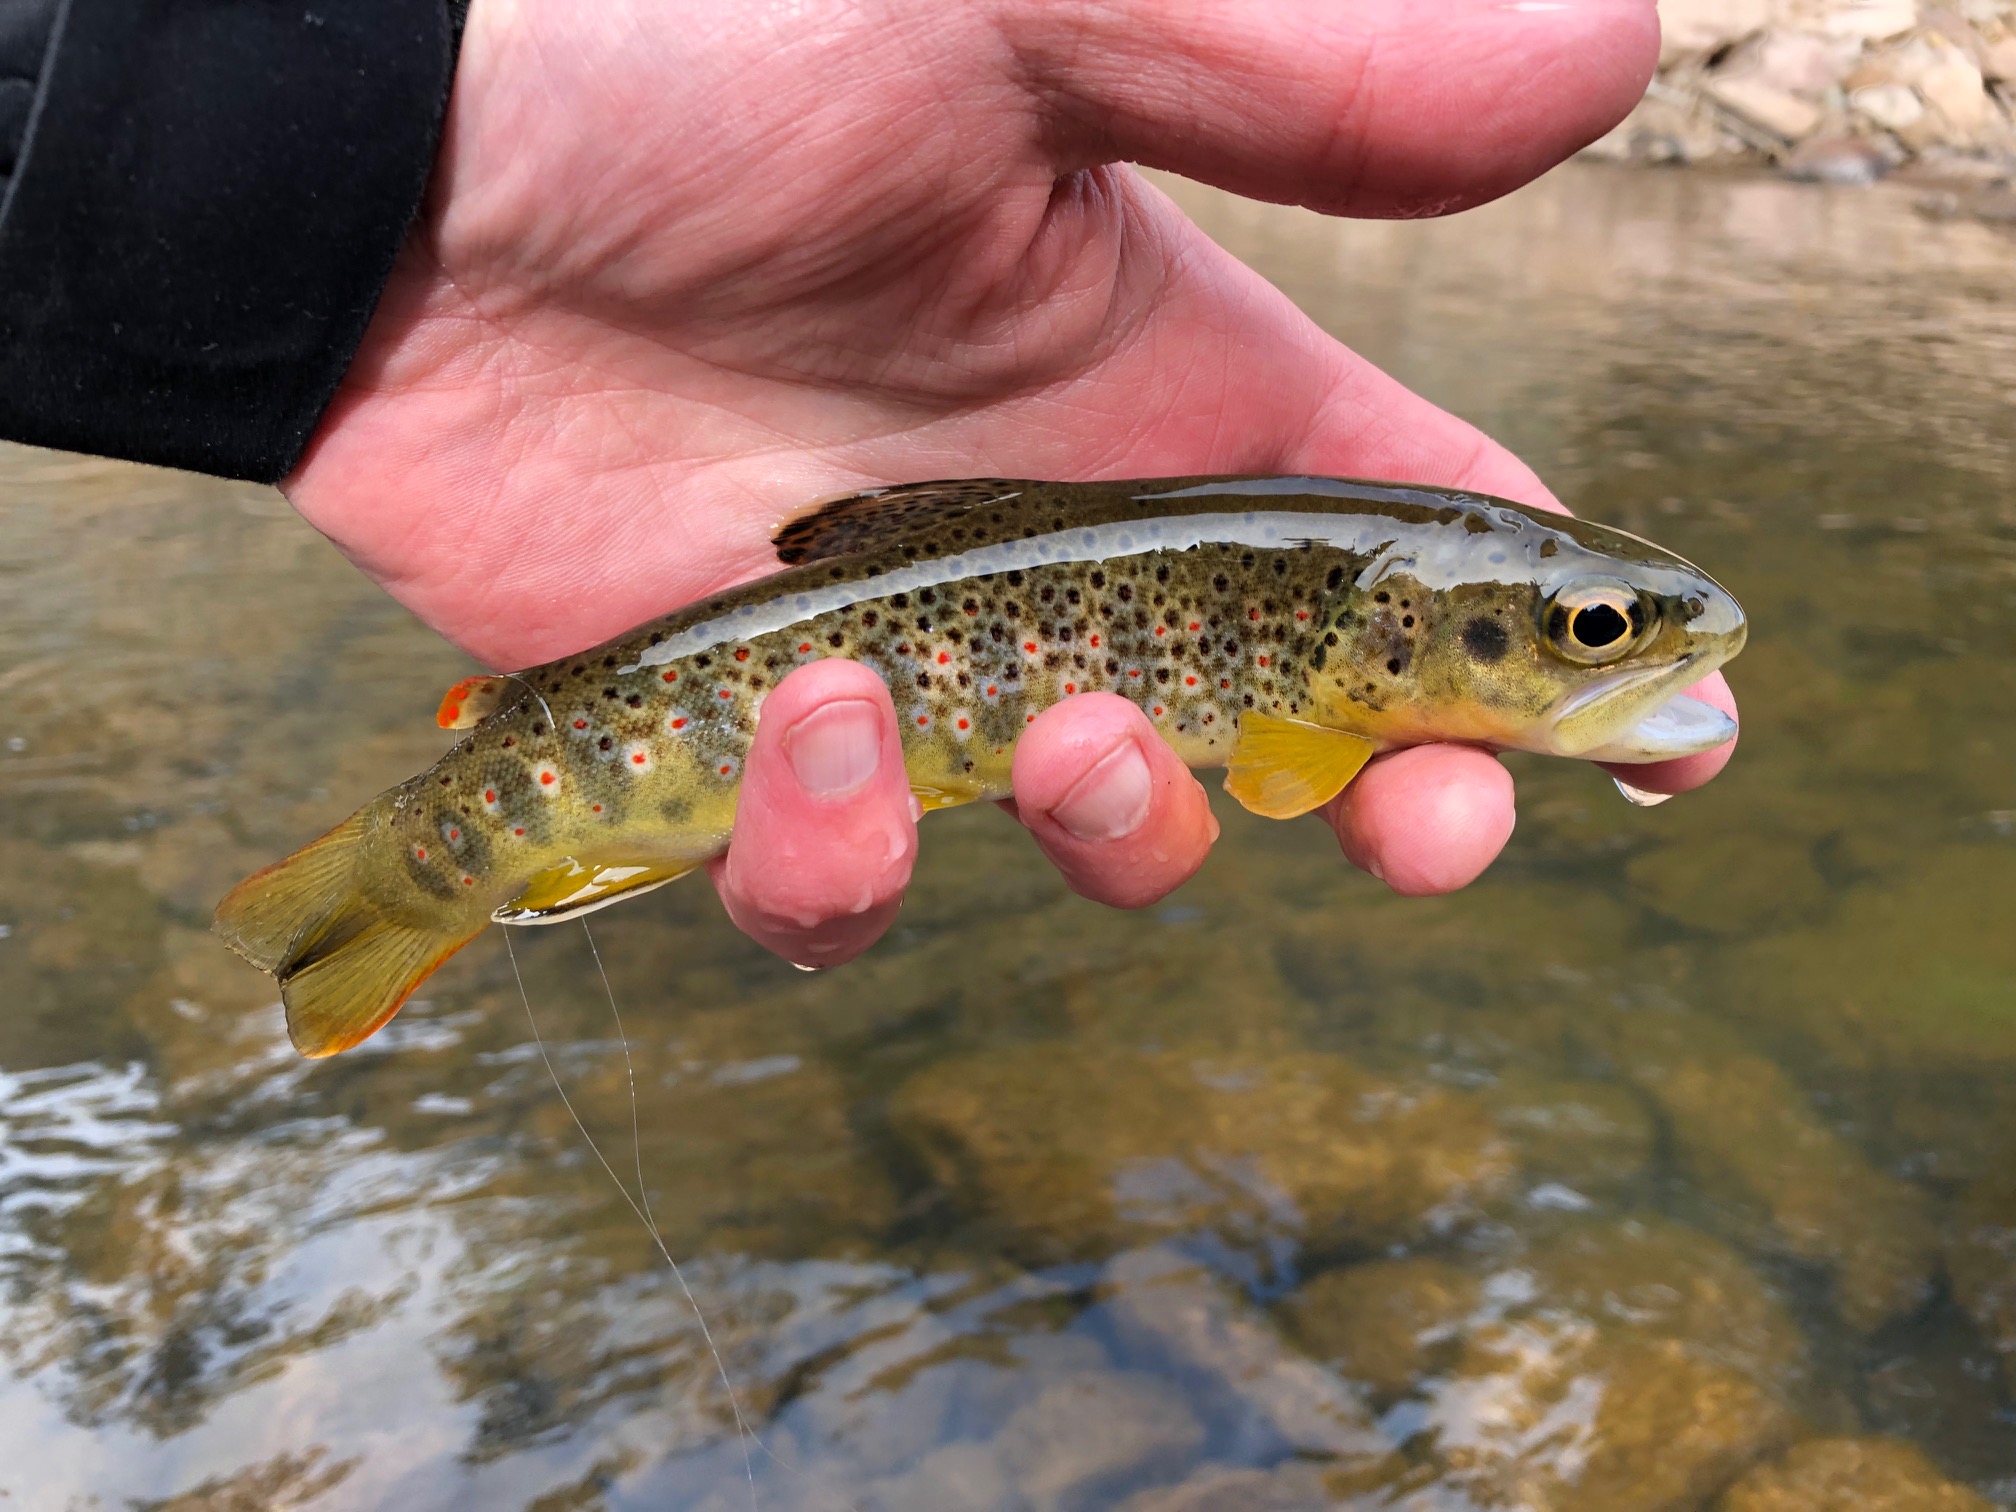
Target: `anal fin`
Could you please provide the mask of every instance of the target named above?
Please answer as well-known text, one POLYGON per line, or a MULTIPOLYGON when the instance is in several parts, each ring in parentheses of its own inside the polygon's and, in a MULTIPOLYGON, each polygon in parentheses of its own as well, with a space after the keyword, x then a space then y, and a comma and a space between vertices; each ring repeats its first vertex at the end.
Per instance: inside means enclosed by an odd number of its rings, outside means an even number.
POLYGON ((1344 790, 1374 752, 1374 743, 1364 736, 1253 710, 1240 715, 1239 732, 1223 787, 1251 812, 1272 818, 1291 818, 1316 809, 1344 790))
POLYGON ((969 791, 960 791, 913 783, 910 790, 925 813, 963 805, 975 801, 979 794, 969 791))
POLYGON ((500 924, 535 925, 562 922, 668 883, 697 868, 698 861, 629 860, 625 859, 581 860, 570 858, 538 872, 518 895, 493 911, 491 918, 500 924))

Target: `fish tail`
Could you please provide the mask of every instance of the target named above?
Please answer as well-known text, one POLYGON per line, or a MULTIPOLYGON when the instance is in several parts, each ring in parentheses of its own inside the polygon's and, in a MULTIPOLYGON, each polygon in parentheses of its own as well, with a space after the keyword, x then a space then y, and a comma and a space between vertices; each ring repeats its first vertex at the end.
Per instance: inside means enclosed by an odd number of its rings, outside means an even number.
POLYGON ((351 1048, 383 1027, 429 974, 482 930, 484 918, 447 913, 438 921, 415 920, 386 909, 368 884, 374 869, 375 804, 295 853, 239 883, 218 906, 212 928, 235 952, 279 980, 291 1042, 304 1057, 321 1058, 351 1048))

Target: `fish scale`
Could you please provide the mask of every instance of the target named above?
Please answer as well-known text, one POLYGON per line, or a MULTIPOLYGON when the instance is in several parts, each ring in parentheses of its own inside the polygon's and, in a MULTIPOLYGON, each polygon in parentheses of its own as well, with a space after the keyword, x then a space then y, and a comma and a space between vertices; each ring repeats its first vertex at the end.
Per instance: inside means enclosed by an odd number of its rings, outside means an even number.
POLYGON ((318 842, 240 885, 219 909, 219 933, 281 982, 297 1047, 328 1054, 373 1033, 426 974, 488 922, 551 923, 670 880, 724 850, 764 699, 795 668, 830 656, 858 660, 889 685, 912 789, 929 808, 1009 794, 1015 742, 1044 709, 1083 692, 1127 697, 1189 766, 1229 765, 1228 790, 1254 810, 1281 818, 1327 801, 1375 751, 1436 740, 1639 761, 1672 754, 1675 738, 1629 732, 1742 645, 1742 613, 1721 587, 1682 559, 1623 533, 1470 493, 1348 480, 1261 477, 1074 484, 985 479, 880 490, 823 504, 777 533, 781 572, 690 606, 574 657, 450 689, 440 719, 472 729, 431 769, 379 798, 318 842), (1577 624, 1609 634, 1604 645, 1583 644, 1577 624))

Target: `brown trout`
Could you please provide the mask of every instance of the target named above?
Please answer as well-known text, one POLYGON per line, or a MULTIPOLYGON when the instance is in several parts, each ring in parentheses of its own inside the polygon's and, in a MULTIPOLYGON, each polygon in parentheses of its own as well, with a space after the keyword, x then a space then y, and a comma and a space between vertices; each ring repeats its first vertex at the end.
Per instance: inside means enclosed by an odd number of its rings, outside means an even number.
POLYGON ((1733 720, 1680 692, 1740 651, 1747 624, 1733 597, 1687 561, 1617 530, 1483 496, 1425 487, 1295 476, 1078 483, 972 480, 892 487, 828 502, 775 535, 784 570, 646 624, 602 646, 512 675, 471 679, 449 691, 439 722, 470 731, 428 771, 381 795, 323 838, 241 883, 219 906, 215 928, 231 947, 280 981, 293 1044, 308 1057, 348 1049, 384 1025, 422 980, 488 924, 564 920, 679 877, 725 849, 734 825, 740 776, 766 693, 795 667, 825 657, 853 657, 878 673, 893 692, 911 785, 927 808, 1007 796, 1016 739, 1041 710, 1077 693, 1103 689, 1132 699, 1189 766, 1228 766, 1226 790, 1252 811, 1287 818, 1327 803, 1376 751, 1441 740, 1613 762, 1650 762, 1708 750, 1734 735, 1733 720))

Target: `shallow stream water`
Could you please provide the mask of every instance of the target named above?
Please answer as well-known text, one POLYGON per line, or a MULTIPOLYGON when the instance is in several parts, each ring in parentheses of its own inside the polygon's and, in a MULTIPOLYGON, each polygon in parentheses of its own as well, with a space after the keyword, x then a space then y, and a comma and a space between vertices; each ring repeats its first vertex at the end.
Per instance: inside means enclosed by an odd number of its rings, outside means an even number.
MULTIPOLYGON (((2016 238, 1914 215, 1907 192, 1858 193, 1574 165, 1500 205, 1440 223, 1357 225, 1176 189, 1212 232, 1368 357, 1519 449, 1577 511, 1652 536, 1715 571, 1750 611, 1741 754, 1710 790, 1640 811, 1580 764, 1516 759, 1521 825, 1500 865, 1461 896, 1409 903, 1342 865, 1325 830, 1225 814, 1225 839, 1198 879, 1147 915, 1115 915, 1070 897, 1011 823, 989 809, 932 816, 913 895, 890 939, 849 969, 801 976, 733 934, 703 884, 669 889, 593 921, 629 1036, 627 1061, 580 929, 520 932, 518 955, 552 1062, 618 1172, 629 1177, 633 1076, 646 1190, 752 1425, 754 1501, 765 1509, 1529 1508, 1581 1512, 2016 1506, 2016 412, 2016 238)), ((435 755, 434 702, 466 665, 364 582, 270 492, 42 453, 0 450, 0 1508, 593 1510, 749 1507, 743 1448, 691 1306, 556 1097, 494 930, 358 1053, 311 1067, 290 1052, 269 985, 204 932, 220 892, 435 755)))

